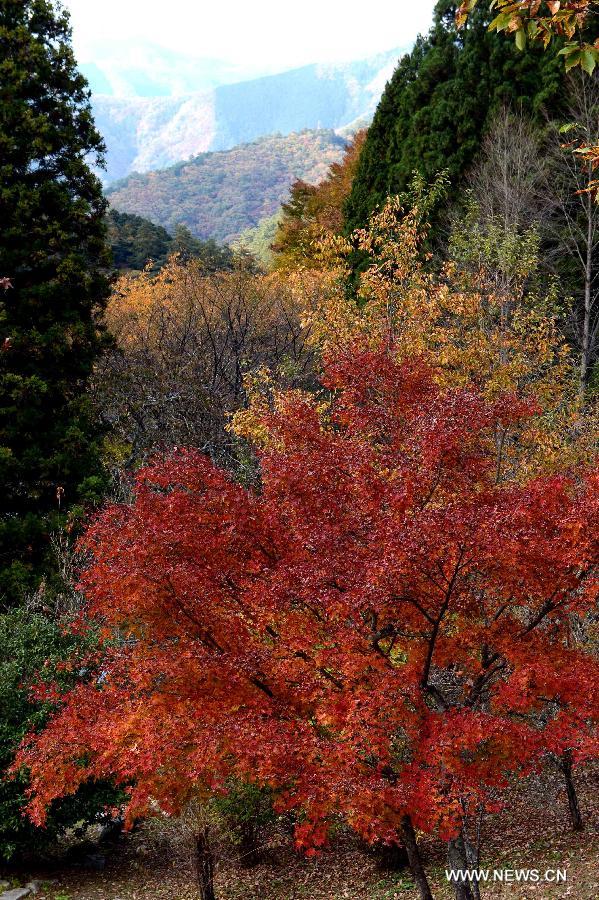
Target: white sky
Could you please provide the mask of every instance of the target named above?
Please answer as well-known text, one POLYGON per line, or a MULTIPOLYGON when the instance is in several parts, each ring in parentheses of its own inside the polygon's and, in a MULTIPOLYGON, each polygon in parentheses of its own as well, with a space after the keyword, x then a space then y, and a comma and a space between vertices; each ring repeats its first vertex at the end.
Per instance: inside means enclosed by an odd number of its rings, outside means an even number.
POLYGON ((273 0, 63 0, 63 4, 71 11, 75 51, 80 63, 93 62, 93 47, 107 40, 151 42, 189 55, 219 59, 258 69, 285 69, 312 62, 333 62, 367 57, 377 52, 410 44, 419 32, 427 31, 431 20, 434 0, 273 0))

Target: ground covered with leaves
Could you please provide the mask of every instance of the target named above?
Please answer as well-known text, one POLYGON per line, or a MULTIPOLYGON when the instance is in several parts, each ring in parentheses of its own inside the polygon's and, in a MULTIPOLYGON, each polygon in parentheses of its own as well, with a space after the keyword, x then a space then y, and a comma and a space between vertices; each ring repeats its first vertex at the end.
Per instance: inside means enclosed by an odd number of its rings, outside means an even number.
MULTIPOLYGON (((558 778, 532 779, 512 791, 507 807, 484 824, 482 867, 493 869, 567 869, 566 884, 487 884, 482 891, 483 898, 541 898, 583 900, 598 900, 599 888, 599 769, 588 769, 577 778, 586 824, 584 832, 576 834, 568 829, 566 801, 558 778)), ((377 860, 349 834, 340 831, 330 849, 315 859, 307 859, 294 852, 283 830, 273 833, 263 862, 250 870, 240 865, 233 847, 219 844, 216 883, 218 900, 390 900, 418 898, 408 871, 384 871, 377 860)), ((166 830, 151 823, 81 862, 40 870, 32 869, 9 876, 16 886, 37 877, 43 884, 37 900, 196 900, 198 896, 190 852, 183 835, 176 829, 166 830)), ((447 900, 454 895, 445 878, 444 848, 440 844, 424 843, 423 850, 435 897, 447 900)))

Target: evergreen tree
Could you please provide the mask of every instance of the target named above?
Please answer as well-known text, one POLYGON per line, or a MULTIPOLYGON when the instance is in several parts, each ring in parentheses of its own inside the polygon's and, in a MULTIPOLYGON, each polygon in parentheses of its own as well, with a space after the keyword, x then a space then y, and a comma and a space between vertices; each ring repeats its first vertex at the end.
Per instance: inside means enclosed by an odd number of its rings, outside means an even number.
POLYGON ((86 398, 86 384, 103 340, 94 316, 108 295, 105 207, 101 186, 88 164, 90 159, 101 160, 103 143, 93 124, 86 80, 78 73, 72 50, 68 14, 49 0, 0 0, 0 275, 10 279, 12 285, 0 298, 0 477, 3 487, 0 503, 0 597, 9 603, 37 585, 48 559, 49 536, 68 510, 72 515, 80 504, 97 497, 102 488, 97 432, 86 398))
POLYGON ((107 216, 108 236, 112 252, 112 263, 117 270, 143 270, 150 261, 157 272, 166 262, 169 254, 172 250, 172 238, 166 229, 139 216, 110 209, 107 216))
POLYGON ((502 105, 510 105, 540 121, 545 106, 555 111, 563 81, 563 64, 554 55, 535 48, 522 53, 505 36, 488 32, 490 12, 479 6, 472 14, 466 28, 458 30, 455 24, 456 3, 440 0, 435 9, 433 26, 428 36, 419 38, 412 52, 402 58, 381 99, 361 154, 351 193, 346 204, 346 225, 349 230, 365 225, 370 214, 388 195, 405 192, 416 170, 430 181, 441 170, 447 170, 457 192, 464 173, 475 157, 491 119, 502 105))
POLYGON ((212 237, 204 241, 195 237, 186 225, 177 224, 171 246, 171 252, 179 254, 184 259, 196 258, 202 262, 207 271, 213 272, 232 268, 234 255, 230 248, 226 245, 219 245, 212 237))

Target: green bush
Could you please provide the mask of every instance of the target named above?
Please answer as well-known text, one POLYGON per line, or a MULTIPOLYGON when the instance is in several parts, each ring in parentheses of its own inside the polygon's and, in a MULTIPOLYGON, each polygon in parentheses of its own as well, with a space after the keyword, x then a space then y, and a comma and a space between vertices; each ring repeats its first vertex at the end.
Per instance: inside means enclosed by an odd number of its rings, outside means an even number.
POLYGON ((225 823, 231 840, 238 850, 241 864, 248 867, 256 864, 262 859, 264 846, 264 833, 267 827, 273 824, 277 817, 273 809, 271 790, 252 784, 239 781, 231 781, 226 795, 215 798, 214 804, 218 813, 225 823))
POLYGON ((64 634, 58 625, 41 613, 18 608, 0 616, 0 858, 6 861, 16 858, 42 855, 48 852, 67 828, 101 821, 106 807, 118 804, 120 795, 110 784, 89 784, 72 797, 52 807, 46 829, 37 828, 22 814, 26 803, 27 773, 23 772, 13 779, 8 774, 15 752, 24 736, 31 730, 41 726, 51 710, 49 703, 31 702, 29 685, 38 680, 58 682, 62 688, 79 675, 60 670, 56 664, 79 651, 83 654, 88 649, 94 637, 81 638, 64 634))

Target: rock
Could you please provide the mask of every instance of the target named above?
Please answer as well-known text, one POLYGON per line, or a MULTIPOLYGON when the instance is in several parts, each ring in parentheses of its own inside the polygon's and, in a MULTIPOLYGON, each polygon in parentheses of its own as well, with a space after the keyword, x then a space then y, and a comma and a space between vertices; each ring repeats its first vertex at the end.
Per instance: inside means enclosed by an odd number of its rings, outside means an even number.
POLYGON ((32 892, 28 886, 23 888, 17 888, 10 890, 6 891, 0 895, 0 900, 21 900, 23 898, 31 896, 32 892))
MULTIPOLYGON (((83 861, 86 868, 100 872, 104 870, 106 865, 106 857, 101 854, 93 853, 95 854, 89 854, 85 856, 83 861)), ((1 896, 0 900, 2 900, 1 896)))
POLYGON ((40 892, 42 888, 42 882, 35 880, 31 880, 33 881, 27 883, 25 887, 29 888, 32 894, 36 894, 40 892))

